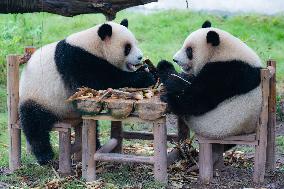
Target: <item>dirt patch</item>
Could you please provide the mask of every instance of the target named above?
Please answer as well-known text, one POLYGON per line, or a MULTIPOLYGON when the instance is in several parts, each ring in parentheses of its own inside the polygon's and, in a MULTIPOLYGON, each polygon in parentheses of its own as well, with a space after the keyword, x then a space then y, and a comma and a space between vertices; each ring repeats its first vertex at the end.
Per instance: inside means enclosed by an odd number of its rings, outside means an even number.
MULTIPOLYGON (((168 171, 169 175, 169 184, 167 188, 172 189, 184 188, 199 189, 219 189, 256 188, 279 189, 284 189, 284 154, 279 150, 279 146, 276 154, 277 168, 275 172, 266 173, 264 183, 260 185, 256 185, 252 182, 253 168, 253 163, 254 157, 253 148, 246 149, 242 146, 230 151, 225 154, 225 168, 221 171, 215 171, 213 180, 210 184, 206 185, 201 184, 198 178, 198 171, 189 171, 189 168, 196 164, 197 160, 193 161, 196 157, 196 153, 193 153, 191 143, 187 143, 186 148, 182 148, 182 151, 187 154, 191 154, 191 157, 185 155, 183 160, 177 162, 169 167, 168 171)), ((153 185, 149 186, 149 183, 154 183, 153 174, 153 167, 148 165, 134 164, 126 165, 115 163, 98 163, 97 172, 99 181, 91 183, 93 188, 107 188, 108 184, 110 184, 116 188, 139 189, 146 188, 164 188, 161 186, 153 185), (127 183, 127 187, 125 187, 125 183, 127 183)), ((81 164, 77 164, 72 167, 73 172, 73 176, 67 178, 49 177, 48 181, 44 184, 46 188, 65 188, 61 186, 74 182, 77 187, 78 183, 84 187, 82 188, 89 187, 88 183, 84 183, 80 180, 81 176, 81 164)), ((137 143, 132 143, 124 147, 124 153, 146 154, 153 155, 153 143, 145 143, 141 144, 137 143)), ((33 177, 26 177, 25 174, 20 174, 15 178, 20 179, 7 184, 0 182, 0 188, 7 188, 15 182, 23 181, 22 177, 25 177, 24 182, 28 187, 35 186, 33 177)), ((284 136, 284 123, 278 123, 276 127, 277 136, 284 136)), ((4 175, 8 175, 8 168, 0 168, 0 174, 4 175)), ((52 165, 53 170, 57 170, 59 162, 55 161, 52 165)))
POLYGON ((211 184, 207 185, 202 185, 198 180, 194 181, 190 181, 192 182, 184 185, 183 188, 189 188, 206 189, 204 188, 213 189, 217 189, 238 188, 263 188, 276 189, 284 188, 284 180, 283 182, 284 173, 282 172, 278 172, 270 173, 265 176, 265 181, 264 183, 260 185, 256 185, 252 183, 252 176, 253 172, 252 169, 234 168, 236 167, 227 166, 221 173, 220 171, 216 177, 216 174, 211 184))
POLYGON ((284 122, 278 122, 276 126, 276 136, 284 136, 284 122))

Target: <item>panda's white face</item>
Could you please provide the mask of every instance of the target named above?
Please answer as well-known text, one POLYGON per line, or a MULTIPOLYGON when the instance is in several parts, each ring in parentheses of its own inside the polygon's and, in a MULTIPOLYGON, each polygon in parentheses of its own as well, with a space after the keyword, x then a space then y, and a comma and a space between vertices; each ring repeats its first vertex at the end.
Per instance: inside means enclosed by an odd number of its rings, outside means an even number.
POLYGON ((195 74, 198 74, 205 64, 209 62, 225 61, 236 60, 240 60, 245 62, 254 66, 260 66, 261 62, 257 54, 244 43, 240 40, 227 32, 216 28, 208 27, 210 28, 202 28, 195 31, 190 34, 186 39, 181 49, 174 55, 173 60, 182 68, 183 72, 195 74))
POLYGON ((112 33, 111 37, 104 39, 102 44, 103 48, 103 57, 109 62, 122 70, 130 72, 136 71, 142 64, 142 60, 143 56, 142 51, 138 48, 138 44, 136 39, 132 33, 126 27, 119 24, 113 23, 108 23, 112 28, 112 33))
POLYGON ((138 47, 137 41, 131 31, 127 29, 128 24, 128 20, 124 20, 119 24, 112 22, 108 22, 104 24, 96 26, 87 30, 74 34, 70 36, 66 39, 69 44, 80 47, 97 56, 106 60, 113 65, 118 68, 124 71, 132 72, 137 70, 142 64, 142 60, 143 56, 142 51, 138 47))
POLYGON ((210 53, 210 49, 207 43, 206 42, 206 32, 204 31, 197 30, 189 35, 184 42, 184 43, 181 49, 174 55, 173 60, 181 67, 183 72, 188 73, 195 73, 194 68, 195 70, 196 66, 201 65, 203 61, 204 62, 208 61, 210 53))

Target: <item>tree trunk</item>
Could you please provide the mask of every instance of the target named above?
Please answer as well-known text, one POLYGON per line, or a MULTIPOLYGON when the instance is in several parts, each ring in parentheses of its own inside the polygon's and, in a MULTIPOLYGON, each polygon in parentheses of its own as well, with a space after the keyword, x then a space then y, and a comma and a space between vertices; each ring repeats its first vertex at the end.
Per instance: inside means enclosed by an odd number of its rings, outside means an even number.
POLYGON ((0 0, 0 13, 24 13, 43 12, 47 12, 69 17, 81 14, 92 13, 101 13, 105 15, 110 18, 115 16, 117 12, 123 9, 135 6, 146 4, 151 2, 155 2, 158 0, 0 0))

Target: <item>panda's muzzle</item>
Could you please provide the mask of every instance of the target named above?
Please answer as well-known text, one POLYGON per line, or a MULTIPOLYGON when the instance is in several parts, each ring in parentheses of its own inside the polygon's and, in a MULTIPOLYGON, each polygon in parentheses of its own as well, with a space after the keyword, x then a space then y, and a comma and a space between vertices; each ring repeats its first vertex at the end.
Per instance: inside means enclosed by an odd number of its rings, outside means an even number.
POLYGON ((192 68, 192 66, 185 64, 181 66, 180 66, 183 72, 188 73, 189 73, 192 68))
POLYGON ((188 73, 189 73, 192 68, 193 67, 189 64, 185 64, 175 59, 173 59, 174 62, 180 66, 183 72, 188 73))

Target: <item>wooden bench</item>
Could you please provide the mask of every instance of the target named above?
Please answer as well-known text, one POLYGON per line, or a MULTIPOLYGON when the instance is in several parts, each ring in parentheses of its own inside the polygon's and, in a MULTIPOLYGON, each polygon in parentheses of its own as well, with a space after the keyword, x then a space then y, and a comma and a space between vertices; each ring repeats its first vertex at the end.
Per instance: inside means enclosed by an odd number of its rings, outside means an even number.
MULTIPOLYGON (((267 68, 261 70, 261 76, 262 96, 263 96, 261 112, 259 116, 259 120, 257 124, 256 133, 250 134, 251 135, 232 136, 222 139, 210 139, 199 136, 197 136, 199 144, 199 176, 202 182, 207 183, 211 181, 213 177, 213 171, 212 148, 212 144, 220 144, 220 148, 224 148, 224 144, 238 144, 251 145, 255 146, 254 172, 253 177, 253 181, 257 183, 264 182, 265 168, 266 166, 268 170, 275 170, 275 136, 276 114, 276 75, 275 77, 276 69, 276 61, 267 61, 267 68)), ((218 155, 222 161, 223 153, 218 155)), ((218 162, 218 165, 223 164, 223 162, 218 162)))
MULTIPOLYGON (((29 48, 25 48, 25 55, 7 55, 7 90, 8 120, 8 127, 10 139, 9 140, 9 167, 10 171, 14 171, 20 167, 21 157, 21 129, 19 123, 18 104, 19 106, 19 65, 27 62, 31 55, 36 49, 32 47, 27 47, 29 48)), ((79 119, 80 120, 64 120, 61 122, 55 124, 52 131, 57 131, 59 134, 59 172, 65 175, 71 173, 71 154, 75 153, 76 158, 80 159, 81 155, 80 151, 81 147, 81 130, 80 126, 83 120, 79 119), (71 128, 75 127, 75 138, 76 140, 74 144, 71 144, 71 128)), ((31 152, 30 146, 27 141, 27 153, 31 152)))

